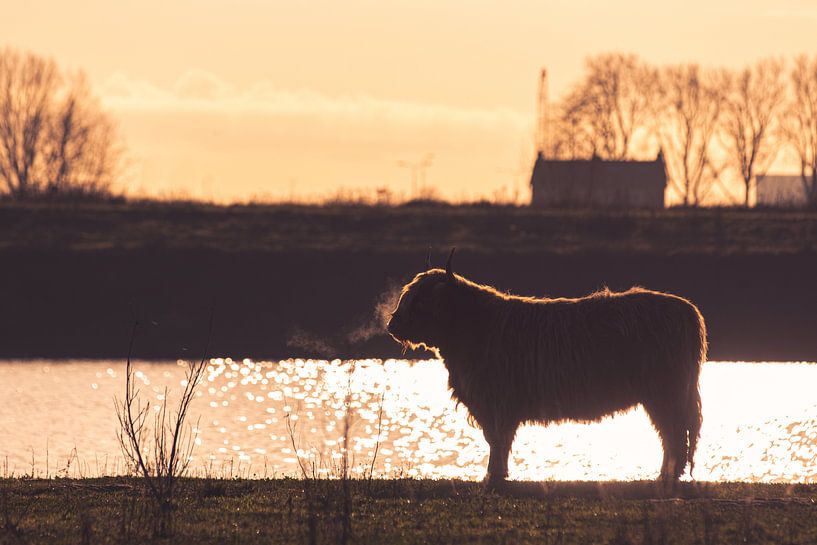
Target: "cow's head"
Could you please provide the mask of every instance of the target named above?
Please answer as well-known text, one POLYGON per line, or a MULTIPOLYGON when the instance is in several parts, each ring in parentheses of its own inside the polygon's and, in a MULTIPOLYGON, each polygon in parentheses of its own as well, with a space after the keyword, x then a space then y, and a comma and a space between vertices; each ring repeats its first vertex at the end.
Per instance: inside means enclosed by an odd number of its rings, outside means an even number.
POLYGON ((391 336, 406 347, 415 348, 422 345, 429 348, 438 347, 437 341, 442 330, 447 329, 444 322, 447 316, 444 307, 445 293, 458 281, 453 272, 451 263, 454 252, 452 248, 445 269, 431 269, 419 274, 403 288, 397 307, 392 313, 387 325, 387 330, 391 336))

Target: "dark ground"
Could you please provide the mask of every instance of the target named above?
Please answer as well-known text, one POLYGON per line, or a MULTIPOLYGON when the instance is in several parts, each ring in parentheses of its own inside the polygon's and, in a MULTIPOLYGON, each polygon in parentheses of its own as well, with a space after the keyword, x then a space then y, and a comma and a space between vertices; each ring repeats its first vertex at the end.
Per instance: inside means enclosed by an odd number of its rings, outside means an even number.
POLYGON ((807 545, 817 542, 817 485, 730 484, 684 483, 678 497, 663 497, 652 482, 612 483, 578 482, 514 483, 502 493, 484 493, 478 484, 455 481, 396 480, 350 481, 350 501, 345 505, 340 481, 311 481, 311 509, 305 498, 305 482, 297 480, 267 480, 263 481, 194 479, 183 482, 173 519, 173 537, 152 540, 150 505, 136 479, 108 478, 79 480, 0 480, 0 543, 106 544, 111 543, 177 543, 181 544, 268 543, 341 543, 344 525, 349 521, 348 543, 492 543, 561 545, 736 544, 765 545, 807 545))
POLYGON ((817 213, 727 210, 616 211, 600 213, 497 207, 406 206, 397 208, 272 206, 220 207, 188 204, 70 205, 0 203, 0 357, 125 357, 133 316, 141 322, 134 355, 145 358, 173 358, 199 355, 205 340, 211 307, 216 313, 210 354, 234 357, 274 358, 296 356, 392 357, 400 355, 400 347, 383 335, 352 344, 348 335, 371 322, 373 307, 387 288, 401 284, 422 269, 427 245, 434 246, 436 263, 441 265, 448 246, 458 246, 455 269, 469 278, 523 295, 578 296, 606 285, 615 290, 638 285, 686 296, 699 306, 709 327, 712 360, 817 360, 817 286, 817 213))

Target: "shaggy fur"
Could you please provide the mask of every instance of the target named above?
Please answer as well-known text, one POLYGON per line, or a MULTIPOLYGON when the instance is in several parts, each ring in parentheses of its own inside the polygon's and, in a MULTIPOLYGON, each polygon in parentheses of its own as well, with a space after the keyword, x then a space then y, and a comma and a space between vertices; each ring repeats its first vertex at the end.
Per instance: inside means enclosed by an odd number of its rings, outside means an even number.
POLYGON ((700 367, 706 356, 706 336, 703 318, 693 303, 676 296, 638 288, 619 293, 603 290, 578 299, 541 299, 508 295, 453 274, 450 270, 433 269, 417 275, 403 290, 400 301, 388 324, 388 333, 406 346, 424 346, 436 351, 447 366, 452 396, 466 407, 483 432, 491 449, 486 480, 496 482, 506 479, 509 452, 518 426, 524 423, 548 423, 568 420, 589 421, 642 404, 661 437, 664 453, 660 476, 669 481, 677 481, 688 463, 691 471, 702 419, 698 382, 700 367))

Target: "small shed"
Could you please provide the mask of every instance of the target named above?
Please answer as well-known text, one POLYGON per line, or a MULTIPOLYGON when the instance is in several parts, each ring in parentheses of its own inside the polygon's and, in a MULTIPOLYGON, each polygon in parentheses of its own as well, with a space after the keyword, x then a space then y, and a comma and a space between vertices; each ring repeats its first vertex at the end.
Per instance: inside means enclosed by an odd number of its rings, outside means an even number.
POLYGON ((769 174, 758 178, 756 189, 756 206, 781 207, 804 207, 807 203, 807 198, 804 186, 800 175, 769 174))
POLYGON ((595 157, 588 160, 560 160, 546 159, 540 151, 535 162, 531 178, 532 199, 531 205, 537 207, 600 208, 663 208, 665 204, 665 193, 667 182, 666 168, 661 152, 654 161, 608 161, 595 157))

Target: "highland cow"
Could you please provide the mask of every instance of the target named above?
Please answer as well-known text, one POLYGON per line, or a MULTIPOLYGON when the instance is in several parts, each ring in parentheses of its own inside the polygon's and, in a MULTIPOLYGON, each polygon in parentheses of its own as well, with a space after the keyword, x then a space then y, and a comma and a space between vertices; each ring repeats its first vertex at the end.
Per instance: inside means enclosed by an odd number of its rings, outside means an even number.
POLYGON ((688 464, 692 473, 693 459, 702 421, 698 382, 701 363, 705 360, 707 347, 704 320, 695 305, 680 297, 639 288, 616 293, 605 289, 582 298, 539 298, 512 296, 454 274, 451 267, 452 251, 445 269, 431 269, 419 274, 405 287, 387 326, 389 333, 406 347, 425 347, 436 352, 448 369, 452 397, 467 408, 474 421, 480 426, 490 447, 486 483, 501 483, 508 475, 508 459, 517 428, 524 423, 548 423, 566 421, 592 421, 642 404, 661 438, 664 454, 659 477, 670 483, 677 481, 688 464))

